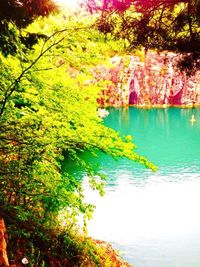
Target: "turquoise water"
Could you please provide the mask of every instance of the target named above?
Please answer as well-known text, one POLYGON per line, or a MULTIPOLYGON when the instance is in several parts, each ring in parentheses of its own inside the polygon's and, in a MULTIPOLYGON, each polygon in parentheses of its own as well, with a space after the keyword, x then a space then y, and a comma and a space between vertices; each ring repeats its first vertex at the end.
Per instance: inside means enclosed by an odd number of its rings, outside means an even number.
MULTIPOLYGON (((106 194, 104 198, 99 197, 97 193, 91 191, 87 185, 86 178, 84 179, 86 199, 96 205, 96 209, 93 220, 88 223, 89 234, 97 238, 109 241, 122 252, 124 258, 136 267, 200 267, 200 214, 199 210, 200 196, 200 109, 180 109, 176 108, 164 109, 139 109, 131 107, 126 109, 109 109, 110 114, 105 120, 105 124, 123 134, 130 134, 134 136, 134 143, 138 146, 137 152, 147 157, 159 167, 158 172, 154 173, 142 167, 127 160, 115 161, 102 154, 99 155, 99 161, 103 165, 103 170, 108 177, 108 183, 106 187, 106 194), (195 123, 190 122, 192 114, 197 119, 195 123)), ((86 152, 85 157, 89 157, 86 152)))

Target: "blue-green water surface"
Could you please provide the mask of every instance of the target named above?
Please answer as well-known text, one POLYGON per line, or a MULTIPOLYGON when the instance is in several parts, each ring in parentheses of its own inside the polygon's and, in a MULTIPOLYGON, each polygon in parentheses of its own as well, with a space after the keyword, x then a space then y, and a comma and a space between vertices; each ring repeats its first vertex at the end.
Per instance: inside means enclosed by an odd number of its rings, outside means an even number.
POLYGON ((105 120, 106 125, 126 135, 130 134, 134 136, 134 142, 137 146, 137 152, 145 156, 159 167, 158 171, 154 173, 137 164, 133 164, 128 160, 115 161, 102 154, 99 155, 99 160, 108 179, 105 198, 102 198, 85 186, 87 200, 93 203, 97 206, 93 220, 89 222, 89 234, 97 238, 109 241, 123 253, 124 258, 136 267, 200 267, 200 214, 199 210, 200 202, 200 109, 181 109, 177 108, 163 109, 138 109, 130 106, 129 108, 109 109, 110 114, 105 120), (193 124, 190 120, 193 114, 196 120, 193 124))

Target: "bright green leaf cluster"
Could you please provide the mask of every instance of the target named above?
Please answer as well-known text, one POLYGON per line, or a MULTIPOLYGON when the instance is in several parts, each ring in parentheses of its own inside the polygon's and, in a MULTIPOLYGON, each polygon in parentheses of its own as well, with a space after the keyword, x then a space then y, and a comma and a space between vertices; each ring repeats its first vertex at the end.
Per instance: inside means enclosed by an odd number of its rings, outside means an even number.
POLYGON ((78 164, 90 178, 92 188, 97 189, 103 194, 101 183, 105 178, 99 175, 102 179, 96 181, 94 166, 88 164, 81 158, 80 153, 84 151, 89 151, 95 155, 95 151, 101 150, 115 158, 125 157, 143 164, 147 167, 154 169, 154 166, 145 159, 134 152, 135 147, 130 136, 122 138, 115 131, 104 126, 103 121, 97 115, 98 104, 96 100, 100 91, 105 87, 105 80, 97 81, 92 74, 92 69, 99 65, 109 65, 109 57, 118 51, 122 43, 116 43, 113 50, 113 40, 108 37, 106 41, 103 36, 96 31, 92 29, 92 23, 87 20, 79 21, 62 19, 58 17, 51 17, 45 20, 40 20, 29 26, 28 31, 33 33, 38 32, 49 37, 42 39, 29 50, 21 49, 19 55, 5 57, 0 54, 0 67, 1 71, 0 92, 0 176, 0 209, 14 215, 17 220, 28 222, 33 220, 50 228, 57 223, 57 217, 61 210, 65 210, 69 214, 75 218, 81 213, 90 216, 93 208, 90 204, 84 202, 84 196, 82 190, 81 180, 72 174, 62 171, 62 162, 64 157, 72 159, 78 167, 78 164))

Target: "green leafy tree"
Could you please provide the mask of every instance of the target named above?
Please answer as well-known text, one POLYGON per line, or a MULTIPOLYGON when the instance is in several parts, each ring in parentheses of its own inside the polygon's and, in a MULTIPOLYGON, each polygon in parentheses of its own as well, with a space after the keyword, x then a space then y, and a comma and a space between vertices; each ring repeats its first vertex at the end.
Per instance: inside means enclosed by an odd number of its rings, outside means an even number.
POLYGON ((101 2, 92 0, 87 3, 94 10, 100 10, 101 14, 98 23, 98 28, 105 33, 111 33, 118 38, 124 38, 129 41, 131 50, 139 47, 143 47, 147 50, 150 49, 155 49, 161 51, 166 50, 181 54, 179 63, 179 67, 183 70, 185 70, 190 74, 200 68, 200 1, 187 0, 185 1, 179 0, 167 1, 160 0, 156 1, 132 0, 125 0, 127 1, 117 0, 109 1, 105 0, 101 2))
POLYGON ((7 0, 2 0, 0 3, 0 49, 4 55, 12 54, 14 55, 20 51, 19 45, 22 43, 29 47, 36 43, 38 38, 41 37, 38 33, 36 34, 31 34, 27 32, 25 36, 17 33, 18 29, 22 29, 34 21, 38 17, 44 17, 49 15, 50 13, 58 11, 58 8, 53 0, 11 0, 13 1, 7 0))
MULTIPOLYGON (((62 250, 63 256, 67 253, 78 253, 77 243, 68 237, 59 236, 60 231, 56 236, 54 231, 58 226, 60 213, 66 212, 68 231, 76 223, 80 214, 85 218, 91 216, 93 206, 86 202, 85 204, 81 180, 73 174, 68 172, 63 172, 62 163, 64 158, 69 158, 89 176, 92 188, 97 189, 101 192, 104 181, 104 177, 95 170, 94 166, 84 161, 81 157, 82 151, 89 151, 95 156, 97 151, 102 151, 116 158, 126 157, 139 162, 150 168, 154 169, 153 165, 144 158, 135 153, 135 146, 132 142, 130 137, 120 137, 118 133, 104 126, 103 121, 97 115, 98 104, 96 100, 100 91, 104 88, 106 81, 99 77, 97 83, 91 71, 98 65, 109 64, 109 56, 117 52, 122 42, 114 44, 112 38, 106 40, 98 31, 92 29, 93 20, 84 18, 67 20, 59 16, 51 16, 47 19, 40 18, 34 23, 29 25, 26 29, 19 29, 15 24, 15 40, 18 40, 18 53, 5 56, 4 52, 0 54, 1 81, 0 86, 0 215, 4 217, 8 226, 8 231, 11 235, 11 245, 19 238, 26 238, 25 244, 31 248, 29 241, 33 243, 35 248, 34 257, 44 248, 46 255, 51 247, 51 253, 57 253, 61 246, 61 241, 73 244, 74 252, 62 250), (30 49, 21 39, 27 32, 32 35, 39 34, 47 37, 39 39, 30 49), (100 179, 94 179, 98 175, 100 179)), ((45 254, 41 259, 45 260, 45 254)))

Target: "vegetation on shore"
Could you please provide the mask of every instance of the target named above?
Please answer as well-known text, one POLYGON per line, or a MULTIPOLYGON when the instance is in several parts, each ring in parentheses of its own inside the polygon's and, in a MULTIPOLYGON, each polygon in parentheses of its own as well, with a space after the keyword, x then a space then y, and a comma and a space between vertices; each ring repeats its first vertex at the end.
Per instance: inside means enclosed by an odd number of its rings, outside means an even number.
POLYGON ((170 51, 175 53, 179 53, 180 57, 178 63, 178 67, 189 75, 193 74, 200 69, 200 1, 184 0, 152 0, 148 1, 142 0, 127 0, 123 1, 119 0, 113 0, 109 1, 105 0, 100 1, 96 0, 88 0, 91 11, 98 10, 102 13, 99 17, 98 24, 98 29, 106 34, 111 34, 116 37, 116 39, 122 38, 128 41, 130 51, 133 51, 134 49, 143 48, 147 51, 152 49, 158 51, 170 51))
MULTIPOLYGON (((103 64, 110 66, 109 58, 115 54, 122 51, 126 42, 106 37, 93 29, 94 19, 88 16, 67 18, 59 13, 45 17, 52 9, 51 1, 43 1, 43 5, 32 5, 32 15, 28 20, 29 10, 25 3, 20 1, 13 1, 13 9, 16 13, 11 17, 5 14, 0 14, 2 32, 1 30, 0 61, 1 72, 0 91, 0 214, 7 226, 9 258, 12 264, 21 266, 23 258, 27 258, 30 266, 109 266, 110 259, 105 258, 105 249, 100 246, 80 233, 78 222, 82 214, 84 226, 87 218, 91 217, 94 207, 89 203, 85 203, 81 181, 81 178, 62 170, 62 163, 65 157, 73 160, 76 165, 82 168, 84 175, 88 176, 92 188, 98 190, 102 195, 105 178, 101 173, 96 171, 93 165, 86 162, 80 156, 83 151, 90 151, 94 157, 99 150, 110 155, 115 158, 126 157, 139 162, 150 168, 155 169, 154 165, 149 162, 135 152, 135 147, 130 136, 122 137, 117 132, 104 126, 103 121, 97 114, 98 106, 97 100, 99 92, 110 82, 102 78, 100 73, 95 79, 93 72, 94 68, 103 64), (59 220, 60 213, 65 221, 64 227, 59 220)), ((8 0, 9 4, 3 8, 10 10, 12 4, 8 0)))

